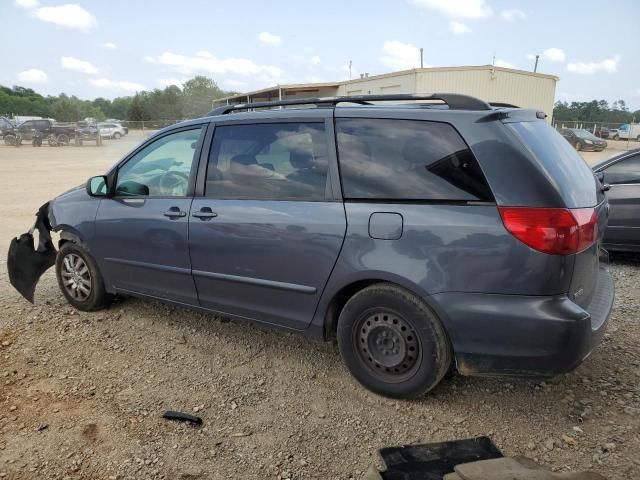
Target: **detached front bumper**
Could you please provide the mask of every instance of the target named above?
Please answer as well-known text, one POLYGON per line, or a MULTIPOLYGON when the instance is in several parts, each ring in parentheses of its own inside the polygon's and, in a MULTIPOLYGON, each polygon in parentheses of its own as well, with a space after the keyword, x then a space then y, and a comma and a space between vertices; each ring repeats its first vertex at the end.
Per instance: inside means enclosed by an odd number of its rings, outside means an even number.
POLYGON ((613 280, 607 269, 601 267, 599 271, 598 286, 587 308, 580 307, 566 296, 527 296, 460 293, 444 293, 433 296, 445 313, 444 323, 452 342, 458 369, 463 375, 494 375, 549 376, 568 372, 576 368, 602 340, 614 301, 614 289, 613 280))

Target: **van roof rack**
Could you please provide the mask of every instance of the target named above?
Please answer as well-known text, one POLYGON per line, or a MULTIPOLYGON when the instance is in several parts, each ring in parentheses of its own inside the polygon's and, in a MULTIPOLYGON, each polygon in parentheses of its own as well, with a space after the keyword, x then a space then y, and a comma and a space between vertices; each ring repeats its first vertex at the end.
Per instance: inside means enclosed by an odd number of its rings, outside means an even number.
POLYGON ((509 103, 499 102, 489 102, 489 104, 491 107, 498 108, 520 108, 520 107, 509 103))
POLYGON ((419 94, 398 94, 376 95, 341 96, 313 98, 303 98, 297 99, 227 105, 216 108, 207 114, 207 116, 225 115, 237 110, 245 110, 259 108, 268 108, 282 106, 306 105, 329 106, 334 107, 340 103, 354 103, 364 105, 371 105, 371 102, 384 101, 398 101, 439 100, 443 102, 448 106, 450 110, 492 110, 491 106, 487 103, 475 97, 461 94, 443 93, 425 95, 419 94))

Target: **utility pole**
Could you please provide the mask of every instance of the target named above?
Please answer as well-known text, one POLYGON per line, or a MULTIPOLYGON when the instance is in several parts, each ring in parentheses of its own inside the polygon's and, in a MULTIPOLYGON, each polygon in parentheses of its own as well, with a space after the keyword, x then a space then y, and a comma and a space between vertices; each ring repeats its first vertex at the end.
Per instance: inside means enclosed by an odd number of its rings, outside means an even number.
POLYGON ((539 58, 540 55, 536 55, 535 60, 534 71, 533 69, 534 73, 538 71, 537 70, 539 58))
POLYGON ((349 80, 353 79, 352 78, 352 60, 349 60, 348 69, 349 67, 349 80))
POLYGON ((423 63, 423 50, 424 50, 421 46, 420 48, 420 67, 422 70, 424 64, 423 63))

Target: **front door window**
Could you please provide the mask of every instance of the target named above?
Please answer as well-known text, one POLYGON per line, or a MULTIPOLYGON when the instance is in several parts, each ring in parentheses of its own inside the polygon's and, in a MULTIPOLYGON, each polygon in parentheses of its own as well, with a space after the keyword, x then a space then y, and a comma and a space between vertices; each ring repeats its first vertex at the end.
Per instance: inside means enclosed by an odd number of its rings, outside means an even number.
POLYGON ((156 197, 186 197, 195 157, 196 148, 202 129, 196 128, 164 136, 143 148, 119 169, 115 193, 118 197, 131 196, 156 197))

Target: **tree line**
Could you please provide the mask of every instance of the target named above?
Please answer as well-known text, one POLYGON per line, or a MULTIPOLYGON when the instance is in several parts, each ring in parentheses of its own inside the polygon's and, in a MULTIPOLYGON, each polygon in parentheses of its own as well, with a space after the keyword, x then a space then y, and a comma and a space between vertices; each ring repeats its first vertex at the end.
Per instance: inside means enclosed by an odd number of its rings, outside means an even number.
POLYGON ((177 120, 202 116, 211 110, 212 100, 236 93, 225 91, 218 87, 214 80, 203 76, 197 76, 183 84, 182 88, 172 85, 165 88, 138 92, 132 96, 118 97, 112 100, 100 97, 93 100, 84 100, 63 93, 56 96, 44 96, 29 88, 15 86, 11 88, 0 85, 0 115, 38 116, 55 119, 62 122, 74 122, 90 116, 99 120, 110 118, 135 121, 156 120, 177 120))
MULTIPOLYGON (((83 100, 63 93, 56 96, 43 96, 31 89, 19 86, 10 87, 0 86, 0 115, 14 115, 37 116, 52 118, 64 122, 73 122, 88 117, 92 117, 101 120, 108 118, 135 121, 160 120, 177 120, 202 116, 211 110, 212 100, 236 93, 222 90, 213 79, 202 76, 197 76, 183 84, 182 88, 172 85, 165 88, 139 92, 132 96, 118 97, 112 100, 100 97, 93 100, 83 100)), ((553 112, 553 122, 570 122, 625 123, 640 122, 640 110, 630 112, 624 100, 615 101, 610 105, 606 100, 593 100, 588 102, 556 102, 553 112)))
POLYGON ((620 100, 614 101, 611 105, 605 100, 593 100, 589 102, 556 102, 553 112, 553 122, 569 122, 573 121, 582 122, 608 123, 619 124, 640 122, 640 110, 632 111, 629 110, 624 100, 620 100))

